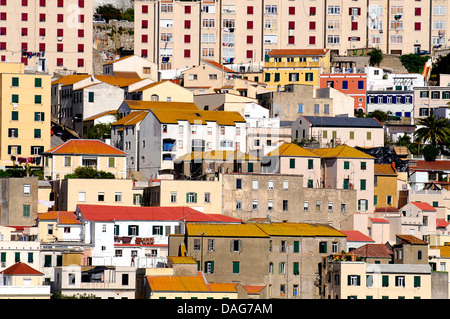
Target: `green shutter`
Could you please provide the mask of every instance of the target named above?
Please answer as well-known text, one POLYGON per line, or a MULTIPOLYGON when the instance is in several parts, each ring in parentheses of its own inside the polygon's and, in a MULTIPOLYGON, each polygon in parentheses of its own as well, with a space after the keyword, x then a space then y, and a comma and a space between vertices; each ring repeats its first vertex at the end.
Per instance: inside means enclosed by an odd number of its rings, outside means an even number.
POLYGON ((298 253, 299 251, 299 241, 294 241, 294 253, 298 253))
POLYGON ((233 273, 236 274, 240 273, 240 263, 238 262, 233 262, 233 273))
POLYGON ((12 80, 12 86, 14 87, 18 87, 19 85, 19 78, 15 77, 13 77, 12 80))
POLYGON ((41 95, 35 95, 35 104, 40 104, 42 103, 42 99, 41 95))
POLYGON ((89 92, 89 102, 94 102, 94 92, 89 92))
POLYGON ((186 193, 186 203, 189 203, 189 193, 186 193))
POLYGON ((18 262, 20 262, 20 252, 16 252, 15 255, 15 260, 16 264, 18 262))
POLYGON ((248 171, 249 173, 253 172, 253 163, 248 163, 248 171))
POLYGON ((19 95, 15 94, 13 94, 12 97, 12 103, 19 103, 19 95))
POLYGON ((389 278, 386 274, 386 276, 382 276, 382 287, 388 287, 389 285, 389 278))
POLYGON ((294 262, 293 265, 293 274, 295 275, 299 275, 299 264, 298 262, 294 262))
POLYGON ((421 287, 421 277, 419 276, 414 276, 414 287, 421 287))
POLYGON ((42 79, 40 78, 35 78, 35 87, 42 87, 42 79))
POLYGON ((128 236, 131 236, 132 232, 130 224, 128 227, 128 236))
POLYGON ((270 82, 270 77, 271 77, 270 73, 265 73, 265 82, 270 82))
POLYGON ((312 159, 308 159, 308 169, 313 169, 314 166, 313 161, 312 159))
POLYGON ((345 170, 349 169, 350 163, 347 161, 345 161, 344 164, 344 169, 347 169, 345 170))
POLYGON ((350 286, 351 286, 351 275, 348 275, 347 278, 347 285, 350 286))
POLYGON ((16 121, 19 120, 19 115, 18 111, 12 111, 11 119, 12 121, 16 121))
POLYGON ((361 179, 360 182, 360 190, 366 190, 366 181, 365 179, 361 179))
POLYGON ((194 203, 197 203, 197 193, 194 193, 194 203))
POLYGON ((0 262, 6 262, 6 252, 2 252, 0 258, 0 262))
POLYGON ((18 156, 19 155, 21 154, 21 146, 18 146, 17 149, 18 156))
POLYGON ((290 159, 290 167, 291 169, 295 169, 295 159, 290 159))
POLYGON ((277 82, 281 81, 280 80, 280 73, 275 73, 275 77, 274 81, 277 82))
POLYGON ((51 267, 52 265, 52 256, 50 255, 45 255, 44 267, 51 267))

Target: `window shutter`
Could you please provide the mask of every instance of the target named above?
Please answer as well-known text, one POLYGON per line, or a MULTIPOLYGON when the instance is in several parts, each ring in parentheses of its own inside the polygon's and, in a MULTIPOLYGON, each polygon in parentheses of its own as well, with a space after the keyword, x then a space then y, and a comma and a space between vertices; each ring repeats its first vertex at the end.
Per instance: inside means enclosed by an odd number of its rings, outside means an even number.
POLYGON ((299 241, 294 241, 294 253, 298 253, 299 251, 299 241))
POLYGON ((186 203, 189 203, 189 193, 186 193, 186 203))
POLYGON ((131 226, 128 226, 128 234, 130 237, 132 233, 131 226))
POLYGON ((194 193, 194 203, 197 203, 197 193, 194 193))
POLYGON ((17 148, 18 152, 17 152, 20 156, 21 152, 21 146, 18 146, 17 148))
POLYGON ((135 226, 136 232, 136 236, 139 236, 139 226, 137 225, 135 226))
POLYGON ((347 285, 350 286, 351 284, 351 277, 349 274, 347 277, 347 285))
POLYGON ((359 275, 357 277, 357 285, 360 286, 361 284, 361 279, 359 275))

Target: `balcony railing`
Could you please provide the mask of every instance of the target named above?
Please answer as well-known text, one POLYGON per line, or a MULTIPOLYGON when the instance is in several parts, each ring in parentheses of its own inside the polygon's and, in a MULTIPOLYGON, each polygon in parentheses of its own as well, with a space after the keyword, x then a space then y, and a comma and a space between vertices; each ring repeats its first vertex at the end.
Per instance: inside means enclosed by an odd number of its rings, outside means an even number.
POLYGON ((323 67, 322 63, 320 62, 314 62, 310 61, 304 62, 287 62, 283 61, 285 62, 265 62, 264 64, 264 68, 318 68, 323 67))

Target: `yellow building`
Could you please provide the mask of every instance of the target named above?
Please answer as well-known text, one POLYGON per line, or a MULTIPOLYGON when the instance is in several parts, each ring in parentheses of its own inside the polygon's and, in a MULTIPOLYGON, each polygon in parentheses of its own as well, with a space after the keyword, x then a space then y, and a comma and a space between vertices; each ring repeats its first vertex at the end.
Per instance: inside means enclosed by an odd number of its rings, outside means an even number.
POLYGON ((393 165, 389 164, 374 164, 374 206, 383 208, 384 207, 398 207, 397 184, 397 172, 393 165))
POLYGON ((124 179, 127 177, 126 166, 126 153, 99 140, 69 140, 64 143, 46 151, 43 154, 43 158, 44 176, 52 180, 57 179, 63 179, 66 174, 73 174, 78 167, 92 167, 96 170, 114 174, 116 179, 124 179))
POLYGON ((320 88, 320 74, 330 72, 331 68, 331 64, 330 49, 276 49, 268 52, 264 65, 264 80, 268 88, 273 88, 282 87, 289 84, 297 84, 312 85, 316 88, 320 88))
POLYGON ((18 63, 0 63, 0 106, 1 110, 0 151, 0 165, 5 166, 10 166, 16 164, 24 164, 39 165, 41 160, 40 155, 44 150, 50 148, 50 136, 51 78, 49 74, 33 73, 26 72, 24 64, 18 63))

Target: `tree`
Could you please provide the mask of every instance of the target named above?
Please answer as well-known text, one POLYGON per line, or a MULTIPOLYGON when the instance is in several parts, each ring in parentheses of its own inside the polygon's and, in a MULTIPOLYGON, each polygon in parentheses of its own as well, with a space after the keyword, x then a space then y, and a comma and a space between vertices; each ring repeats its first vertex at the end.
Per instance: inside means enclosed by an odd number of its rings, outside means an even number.
POLYGON ((386 121, 388 118, 388 116, 386 112, 379 110, 375 110, 367 115, 367 117, 371 118, 375 118, 382 123, 386 121))
POLYGON ((383 59, 383 54, 381 50, 377 48, 374 48, 373 50, 368 53, 368 54, 370 57, 369 62, 370 66, 379 66, 383 59))
POLYGON ((439 150, 436 146, 429 144, 423 148, 422 153, 426 161, 434 161, 439 154, 439 150))
POLYGON ((420 140, 424 143, 429 142, 434 146, 442 146, 450 135, 450 126, 449 121, 445 118, 441 118, 437 119, 433 114, 425 118, 423 118, 418 121, 418 125, 421 126, 414 134, 416 138, 420 140))
POLYGON ((403 66, 406 68, 409 73, 422 73, 425 63, 429 60, 429 56, 422 56, 415 54, 409 54, 407 55, 403 55, 398 58, 401 60, 403 66))
POLYGON ((86 166, 88 167, 77 167, 74 172, 73 174, 68 174, 64 177, 68 178, 93 179, 97 179, 95 178, 104 179, 115 179, 115 175, 109 172, 95 170, 93 167, 86 166))
POLYGON ((111 124, 100 123, 93 126, 88 130, 87 137, 90 139, 101 139, 110 138, 111 136, 111 124))

